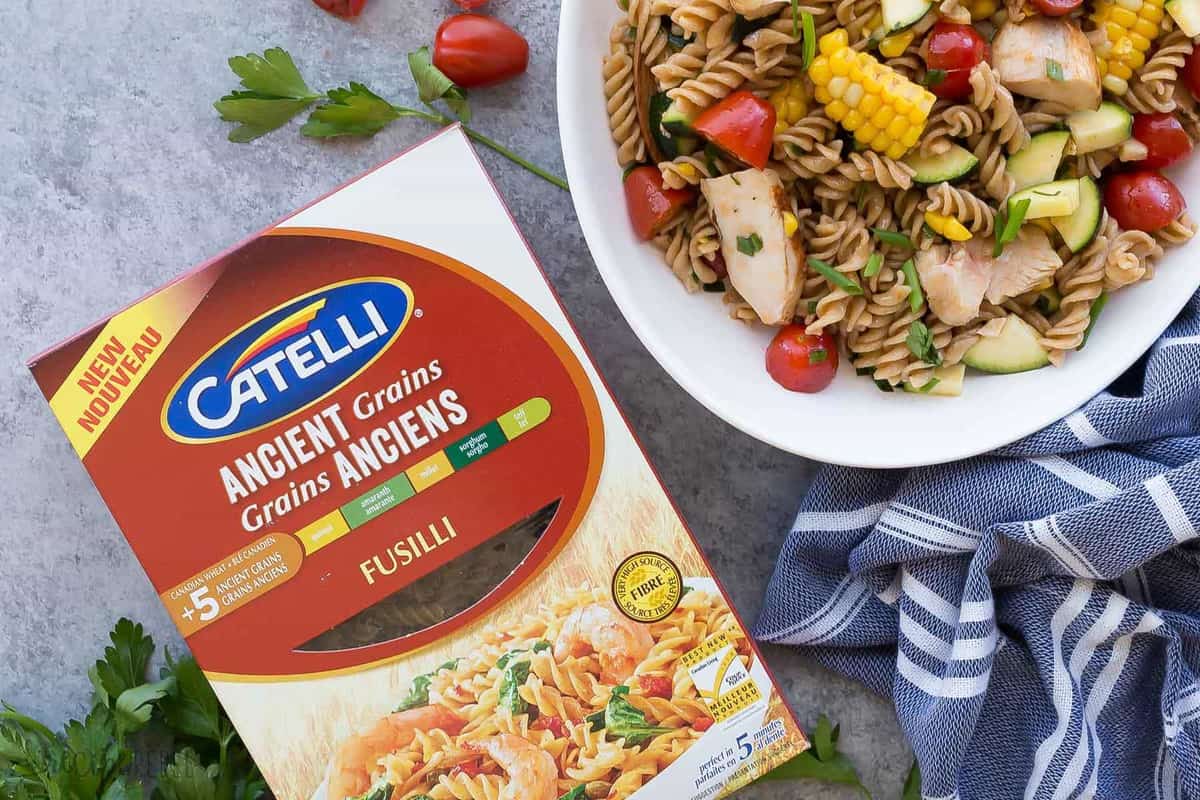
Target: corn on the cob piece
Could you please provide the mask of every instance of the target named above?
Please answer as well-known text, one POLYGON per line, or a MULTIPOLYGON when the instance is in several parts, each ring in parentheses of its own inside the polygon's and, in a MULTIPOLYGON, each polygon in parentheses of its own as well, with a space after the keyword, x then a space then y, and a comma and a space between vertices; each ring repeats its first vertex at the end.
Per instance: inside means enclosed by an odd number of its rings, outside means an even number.
POLYGON ((810 65, 809 76, 814 82, 814 98, 824 104, 827 115, 853 134, 860 144, 895 159, 902 157, 920 138, 935 100, 934 95, 865 52, 857 52, 850 47, 846 30, 837 29, 819 38, 819 54, 810 65))
POLYGON ((952 241, 959 242, 966 241, 972 238, 972 233, 956 218, 952 216, 927 210, 924 214, 925 221, 934 232, 952 241))
POLYGON ((1128 82, 1136 70, 1142 67, 1153 42, 1162 30, 1161 24, 1164 17, 1164 0, 1099 0, 1091 16, 1096 25, 1094 48, 1096 54, 1103 87, 1115 95, 1124 95, 1128 88, 1128 82))
POLYGON ((788 211, 784 211, 783 216, 785 237, 789 239, 795 235, 799 228, 799 221, 795 215, 788 211))
POLYGON ((797 77, 785 82, 770 94, 769 101, 776 111, 776 123, 775 132, 779 134, 805 117, 808 112, 808 99, 803 77, 797 77))

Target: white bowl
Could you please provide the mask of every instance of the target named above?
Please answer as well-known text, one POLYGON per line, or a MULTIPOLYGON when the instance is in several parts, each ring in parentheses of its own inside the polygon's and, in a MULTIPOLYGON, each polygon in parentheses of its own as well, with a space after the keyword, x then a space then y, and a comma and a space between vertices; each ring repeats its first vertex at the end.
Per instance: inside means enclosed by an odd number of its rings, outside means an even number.
MULTIPOLYGON (((1114 292, 1084 350, 1069 354, 1065 366, 1004 377, 969 372, 962 397, 948 398, 879 391, 870 380, 856 376, 843 357, 839 375, 830 388, 813 396, 789 392, 776 385, 764 370, 764 350, 772 335, 768 328, 747 326, 729 318, 718 294, 687 294, 653 247, 636 240, 627 219, 615 147, 608 130, 600 69, 611 27, 620 12, 607 0, 562 0, 558 48, 558 113, 566 168, 578 217, 599 271, 628 322, 652 355, 685 390, 720 418, 764 442, 805 457, 845 465, 886 468, 928 465, 977 455, 1015 441, 1069 414, 1115 379, 1153 343, 1200 284, 1195 242, 1167 253, 1152 281, 1114 292)), ((1200 170, 1173 175, 1185 196, 1200 197, 1200 170)))

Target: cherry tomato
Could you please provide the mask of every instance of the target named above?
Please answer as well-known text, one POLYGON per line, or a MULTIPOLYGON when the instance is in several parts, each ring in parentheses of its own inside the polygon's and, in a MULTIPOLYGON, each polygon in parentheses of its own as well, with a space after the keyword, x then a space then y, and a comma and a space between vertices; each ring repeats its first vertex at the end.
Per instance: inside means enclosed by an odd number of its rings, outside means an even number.
POLYGON ((1195 99, 1200 100, 1200 48, 1197 48, 1186 58, 1185 63, 1181 71, 1183 82, 1195 99))
POLYGON ((1148 156, 1139 162, 1139 166, 1150 168, 1160 168, 1173 164, 1189 154, 1193 148, 1191 140, 1176 117, 1169 113, 1154 113, 1134 115, 1132 134, 1134 138, 1148 148, 1148 156))
POLYGON ((534 730, 548 730, 552 732, 556 738, 566 738, 569 733, 567 726, 563 719, 557 716, 549 715, 551 716, 540 716, 530 724, 530 728, 534 730))
POLYGON ((483 771, 481 764, 477 761, 465 761, 455 765, 448 773, 452 776, 459 774, 464 774, 472 778, 480 775, 483 771))
POLYGON ((496 18, 470 13, 451 16, 443 22, 436 33, 433 60, 435 65, 458 85, 469 88, 491 85, 510 79, 523 73, 528 65, 529 49, 526 40, 516 31, 496 18))
POLYGON ((314 3, 324 10, 328 12, 344 18, 350 18, 357 17, 365 7, 367 0, 313 0, 314 3))
POLYGON ((639 684, 643 694, 648 697, 653 697, 669 699, 673 696, 673 687, 672 682, 668 677, 660 676, 643 675, 638 677, 639 684))
POLYGON ((481 7, 486 4, 489 0, 454 0, 457 5, 465 10, 469 11, 481 7))
POLYGON ((939 97, 951 99, 962 99, 970 94, 969 76, 971 69, 988 57, 989 47, 985 39, 970 25, 939 20, 932 28, 922 47, 922 54, 931 75, 927 75, 927 83, 929 90, 939 97))
POLYGON ((1153 232, 1166 226, 1179 217, 1185 207, 1185 202, 1178 188, 1168 179, 1153 169, 1117 174, 1109 178, 1105 186, 1104 201, 1106 209, 1122 228, 1153 232))
POLYGON ((727 153, 747 164, 760 169, 766 166, 771 154, 774 131, 777 117, 774 107, 768 102, 744 90, 733 93, 699 115, 693 125, 693 129, 727 153))
POLYGON ((624 180, 624 188, 629 216, 636 234, 643 240, 649 240, 694 199, 695 193, 690 189, 673 190, 664 188, 661 173, 657 167, 646 165, 631 170, 624 180))
POLYGON ((693 723, 692 727, 695 730, 702 733, 710 729, 714 725, 714 720, 709 717, 698 717, 693 723))
POLYGON ((1033 5, 1045 16, 1055 17, 1067 15, 1078 8, 1082 5, 1083 0, 1032 0, 1033 5))
POLYGON ((766 368, 771 377, 784 388, 797 392, 812 393, 823 391, 832 381, 838 368, 838 355, 837 344, 831 332, 824 331, 819 335, 807 335, 803 324, 791 324, 781 329, 769 345, 766 354, 766 368))

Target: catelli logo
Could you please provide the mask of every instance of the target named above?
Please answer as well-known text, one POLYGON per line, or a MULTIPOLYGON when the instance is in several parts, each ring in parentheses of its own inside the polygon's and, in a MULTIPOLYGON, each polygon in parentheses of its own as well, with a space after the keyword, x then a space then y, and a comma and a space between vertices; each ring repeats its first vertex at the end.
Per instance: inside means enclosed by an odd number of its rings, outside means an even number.
POLYGON ((163 410, 163 428, 170 437, 185 442, 217 441, 252 432, 286 417, 322 399, 355 377, 388 349, 413 315, 412 290, 402 282, 386 278, 363 278, 330 285, 294 299, 257 318, 218 344, 186 372, 169 396, 163 410))

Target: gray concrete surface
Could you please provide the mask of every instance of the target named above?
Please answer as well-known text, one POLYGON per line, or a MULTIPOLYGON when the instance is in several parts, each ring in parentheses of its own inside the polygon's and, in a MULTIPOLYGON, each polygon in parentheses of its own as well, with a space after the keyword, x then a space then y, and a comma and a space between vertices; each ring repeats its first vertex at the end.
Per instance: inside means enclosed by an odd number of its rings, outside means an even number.
MULTIPOLYGON (((320 13, 306 0, 208 0, 204 2, 11 0, 0 5, 0 79, 7 108, 0 119, 0 252, 4 256, 0 292, 0 428, 6 439, 0 463, 0 698, 53 724, 82 711, 90 693, 84 670, 101 650, 108 627, 121 614, 144 621, 160 643, 183 648, 146 579, 22 365, 26 358, 431 132, 423 122, 402 120, 371 141, 325 144, 303 140, 292 127, 250 146, 229 144, 210 103, 236 84, 224 63, 227 56, 281 44, 291 51, 314 87, 361 78, 385 96, 413 100, 403 54, 430 40, 439 20, 453 8, 447 0, 373 0, 362 20, 350 25, 320 13)), ((751 440, 710 415, 672 382, 635 339, 598 278, 566 194, 485 150, 488 165, 666 482, 698 534, 742 613, 753 620, 782 538, 813 465, 751 440)), ((896 798, 910 759, 888 704, 788 650, 773 648, 766 654, 804 721, 824 711, 843 724, 843 747, 856 760, 877 798, 896 798)), ((512 84, 473 95, 478 127, 562 175, 554 106, 554 55, 558 10, 554 0, 495 0, 491 9, 523 31, 533 46, 530 73, 512 84)), ((746 791, 748 798, 838 798, 855 794, 812 784, 778 784, 746 791)))

